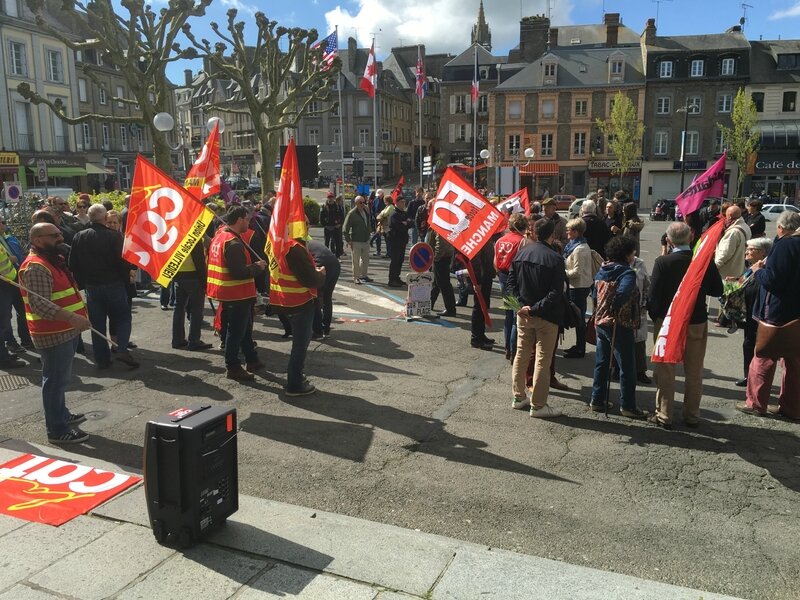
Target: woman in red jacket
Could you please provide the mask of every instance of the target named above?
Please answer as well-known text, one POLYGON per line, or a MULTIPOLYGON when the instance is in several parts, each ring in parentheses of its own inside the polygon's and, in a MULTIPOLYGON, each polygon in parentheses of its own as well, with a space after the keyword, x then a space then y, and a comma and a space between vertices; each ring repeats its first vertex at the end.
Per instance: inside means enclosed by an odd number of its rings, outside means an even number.
MULTIPOLYGON (((494 266, 498 273, 501 289, 501 293, 504 298, 512 293, 506 287, 508 273, 512 262, 523 240, 528 227, 528 218, 524 215, 519 213, 511 216, 509 220, 509 230, 495 243, 495 251, 494 266)), ((506 359, 512 360, 516 350, 516 335, 515 310, 505 310, 504 330, 504 339, 506 359)))

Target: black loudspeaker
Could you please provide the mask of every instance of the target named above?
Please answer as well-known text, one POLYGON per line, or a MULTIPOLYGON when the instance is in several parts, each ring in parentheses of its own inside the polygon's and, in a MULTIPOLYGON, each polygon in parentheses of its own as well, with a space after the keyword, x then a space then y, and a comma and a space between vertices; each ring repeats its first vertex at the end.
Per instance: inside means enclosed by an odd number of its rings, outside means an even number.
POLYGON ((168 414, 148 422, 146 426, 144 450, 144 488, 150 522, 156 540, 161 544, 171 536, 184 548, 223 524, 226 518, 238 510, 237 431, 236 409, 222 407, 192 406, 177 409, 168 414))

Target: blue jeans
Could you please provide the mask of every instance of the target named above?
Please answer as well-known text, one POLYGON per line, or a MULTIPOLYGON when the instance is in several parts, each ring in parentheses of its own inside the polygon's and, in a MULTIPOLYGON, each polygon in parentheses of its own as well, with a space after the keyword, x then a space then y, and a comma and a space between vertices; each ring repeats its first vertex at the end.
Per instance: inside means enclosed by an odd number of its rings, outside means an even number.
POLYGON ((42 364, 42 395, 47 433, 49 437, 59 437, 71 429, 67 424, 69 413, 65 405, 65 392, 71 378, 73 361, 79 338, 77 336, 68 341, 56 346, 39 350, 42 364))
POLYGON ((411 240, 411 242, 412 246, 418 242, 419 238, 419 234, 416 225, 413 226, 409 228, 409 229, 411 240))
MULTIPOLYGON (((636 370, 634 350, 634 330, 617 326, 616 331, 613 353, 620 368, 620 400, 621 408, 633 411, 636 407, 635 395, 636 381, 636 370)), ((612 350, 611 343, 613 327, 609 325, 600 325, 596 327, 597 333, 596 358, 592 390, 591 404, 602 406, 608 399, 606 395, 612 350)))
MULTIPOLYGON (((516 354, 517 340, 516 313, 512 310, 504 310, 504 325, 503 329, 504 339, 504 347, 506 351, 510 351, 513 357, 516 354)), ((511 296, 511 290, 507 287, 508 273, 498 273, 502 296, 511 296)))
MULTIPOLYGON (((106 321, 111 320, 115 326, 119 352, 127 352, 131 331, 132 320, 126 287, 123 281, 111 284, 96 286, 86 286, 86 294, 88 314, 92 327, 96 330, 104 334, 106 333, 106 321)), ((92 339, 94 358, 97 365, 105 365, 111 363, 111 355, 108 343, 104 338, 93 332, 92 339)))
POLYGON ((229 302, 223 302, 223 320, 227 325, 225 337, 225 364, 228 369, 240 367, 239 350, 243 352, 247 362, 256 362, 258 357, 252 337, 253 325, 253 315, 254 299, 229 302))
POLYGON ((586 347, 586 321, 587 299, 590 292, 591 288, 569 288, 569 299, 576 304, 580 310, 581 319, 576 328, 576 342, 575 347, 577 352, 584 355, 586 347))
POLYGON ((309 302, 296 313, 289 316, 292 330, 292 345, 287 370, 287 390, 294 391, 301 389, 303 384, 303 372, 307 349, 311 339, 315 308, 315 302, 309 302))
POLYGON ((173 281, 176 300, 172 328, 172 345, 179 344, 186 340, 185 333, 185 322, 187 312, 189 316, 189 333, 188 340, 189 344, 196 344, 200 341, 205 297, 205 284, 198 279, 194 278, 183 278, 173 281))

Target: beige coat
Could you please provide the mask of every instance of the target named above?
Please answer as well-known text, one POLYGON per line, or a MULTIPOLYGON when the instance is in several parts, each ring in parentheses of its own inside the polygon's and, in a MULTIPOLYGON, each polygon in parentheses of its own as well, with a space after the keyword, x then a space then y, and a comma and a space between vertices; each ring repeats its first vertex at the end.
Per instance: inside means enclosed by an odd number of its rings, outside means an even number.
POLYGON ((746 243, 750 238, 750 229, 741 216, 727 228, 716 248, 714 258, 715 264, 723 280, 727 277, 739 278, 745 271, 745 257, 746 243))
POLYGON ((565 261, 566 274, 569 284, 573 288, 590 288, 593 282, 592 267, 592 257, 591 250, 587 243, 580 243, 570 254, 565 261))

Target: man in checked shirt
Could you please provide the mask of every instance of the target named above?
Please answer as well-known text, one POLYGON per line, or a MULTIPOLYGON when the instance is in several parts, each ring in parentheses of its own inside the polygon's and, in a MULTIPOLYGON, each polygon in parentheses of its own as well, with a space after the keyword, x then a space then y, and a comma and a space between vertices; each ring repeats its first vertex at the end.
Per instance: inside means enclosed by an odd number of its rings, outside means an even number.
POLYGON ((31 251, 19 269, 19 274, 28 325, 35 348, 40 352, 42 367, 42 393, 48 441, 59 444, 82 443, 90 437, 76 426, 86 420, 85 415, 72 413, 65 407, 65 392, 71 378, 73 360, 80 332, 90 328, 85 305, 78 291, 78 287, 72 274, 66 266, 63 237, 58 227, 50 223, 37 223, 30 230, 31 251))

